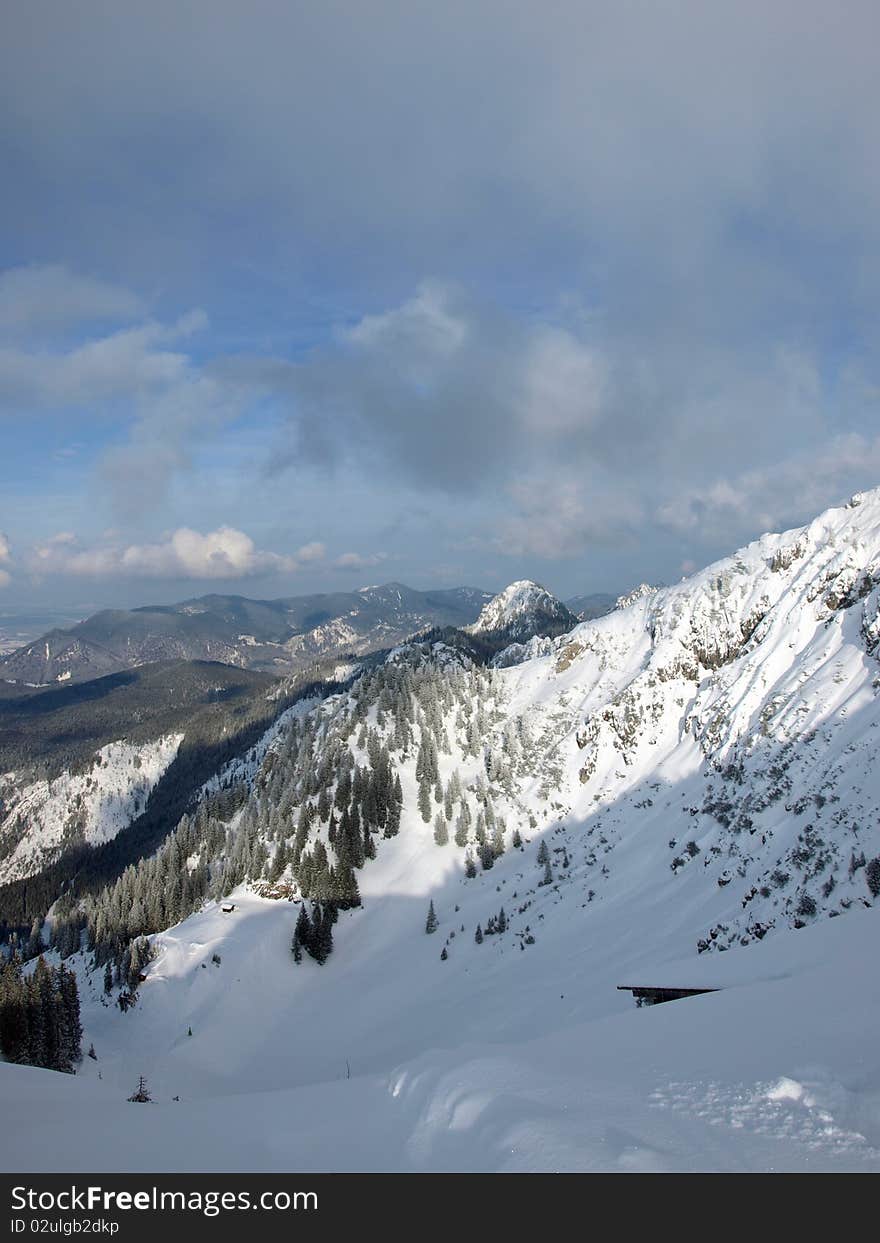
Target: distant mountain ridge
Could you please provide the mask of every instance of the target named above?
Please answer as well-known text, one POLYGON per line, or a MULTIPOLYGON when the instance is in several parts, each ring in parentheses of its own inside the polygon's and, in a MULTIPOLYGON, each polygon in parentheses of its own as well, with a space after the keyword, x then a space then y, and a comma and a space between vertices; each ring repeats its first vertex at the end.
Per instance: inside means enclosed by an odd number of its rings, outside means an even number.
POLYGON ((318 661, 338 655, 358 655, 397 643, 430 626, 466 626, 475 620, 492 593, 466 587, 421 592, 395 582, 351 592, 326 593, 269 600, 253 600, 242 596, 213 594, 170 605, 146 606, 128 610, 103 610, 69 629, 54 629, 0 660, 0 678, 37 685, 83 681, 153 662, 171 660, 208 660, 283 676, 298 672, 318 661))
POLYGON ((616 601, 615 597, 606 593, 592 593, 569 598, 565 602, 568 609, 581 621, 593 620, 607 614, 615 607, 616 601))

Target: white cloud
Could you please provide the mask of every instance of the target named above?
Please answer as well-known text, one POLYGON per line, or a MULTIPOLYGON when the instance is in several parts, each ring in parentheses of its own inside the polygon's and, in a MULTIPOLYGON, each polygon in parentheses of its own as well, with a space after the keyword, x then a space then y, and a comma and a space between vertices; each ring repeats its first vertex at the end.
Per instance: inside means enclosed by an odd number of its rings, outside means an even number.
POLYGON ((412 298, 398 307, 381 314, 365 316, 353 327, 341 334, 342 339, 360 347, 392 353, 396 356, 424 364, 432 360, 449 358, 463 346, 468 335, 468 322, 455 307, 454 289, 437 281, 423 281, 412 298))
POLYGON ((362 555, 355 552, 347 552, 337 557, 333 564, 336 569, 356 571, 375 567, 387 559, 387 554, 379 553, 368 555, 362 555))
POLYGON ((296 560, 303 564, 313 563, 322 560, 326 553, 325 544, 315 541, 302 546, 298 549, 296 555, 296 560))
POLYGON ((876 486, 880 471, 880 435, 873 439, 854 433, 832 438, 804 452, 769 466, 744 472, 729 478, 717 478, 703 488, 691 489, 657 506, 655 517, 659 526, 707 543, 716 542, 720 539, 749 537, 767 530, 778 530, 808 519, 862 487, 876 486))
POLYGON ((584 431, 601 417, 607 396, 607 367, 599 351, 586 345, 567 330, 550 326, 538 326, 528 341, 522 365, 522 375, 518 387, 518 403, 525 426, 539 435, 565 435, 584 431))
POLYGON ((11 565, 12 558, 10 542, 7 536, 0 532, 0 589, 9 585, 11 581, 11 575, 5 567, 11 565))
POLYGON ((33 550, 27 562, 31 572, 38 577, 57 575, 99 579, 121 577, 187 579, 233 579, 262 575, 293 572, 298 568, 295 558, 259 550, 248 535, 228 525, 204 534, 182 526, 159 542, 127 545, 109 544, 91 548, 82 548, 66 533, 33 550))
POLYGON ((79 406, 117 399, 133 400, 182 383, 190 371, 190 360, 186 354, 162 348, 199 330, 206 322, 204 313, 189 312, 172 325, 149 322, 92 340, 66 351, 31 350, 12 346, 0 349, 0 401, 4 400, 16 411, 22 402, 46 406, 79 406))
POLYGON ((604 490, 589 481, 559 472, 550 476, 537 475, 517 482, 508 489, 517 511, 499 523, 499 534, 493 543, 503 555, 544 557, 553 560, 582 555, 592 547, 625 540, 634 533, 644 516, 642 503, 618 492, 604 490))
POLYGON ((137 296, 124 288, 93 278, 75 274, 62 265, 40 265, 35 264, 0 271, 0 330, 16 332, 67 326, 102 319, 112 320, 136 318, 144 313, 143 303, 137 296))

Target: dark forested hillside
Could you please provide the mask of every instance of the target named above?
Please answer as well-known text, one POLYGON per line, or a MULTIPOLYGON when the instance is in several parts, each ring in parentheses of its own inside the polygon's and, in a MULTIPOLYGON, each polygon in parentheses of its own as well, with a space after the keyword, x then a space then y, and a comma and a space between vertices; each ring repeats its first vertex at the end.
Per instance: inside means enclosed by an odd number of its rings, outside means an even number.
POLYGON ((306 676, 282 684, 266 675, 213 664, 176 662, 115 675, 83 685, 0 699, 0 772, 30 760, 29 775, 50 777, 90 761, 105 741, 124 738, 138 743, 172 731, 184 734, 176 756, 153 789, 143 811, 112 840, 96 847, 73 840, 60 858, 36 874, 0 886, 0 923, 21 928, 43 915, 55 899, 74 885, 78 893, 111 880, 132 862, 156 849, 183 815, 197 790, 234 758, 243 755, 258 742, 281 712, 300 698, 336 689, 336 683, 306 676))
POLYGON ((78 685, 31 689, 6 687, 7 693, 0 697, 0 772, 28 770, 35 777, 49 778, 90 761, 96 750, 110 741, 122 739, 136 743, 147 741, 167 732, 186 731, 189 740, 221 738, 254 715, 265 718, 267 697, 278 681, 268 675, 216 663, 172 661, 113 674, 78 685))

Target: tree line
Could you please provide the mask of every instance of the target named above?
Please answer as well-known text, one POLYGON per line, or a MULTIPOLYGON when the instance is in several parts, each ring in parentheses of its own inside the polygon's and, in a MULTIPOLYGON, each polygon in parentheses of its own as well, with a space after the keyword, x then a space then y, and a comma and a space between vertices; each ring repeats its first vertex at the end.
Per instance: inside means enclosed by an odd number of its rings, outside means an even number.
POLYGON ((20 956, 15 953, 0 963, 0 1051, 8 1061, 72 1073, 81 1056, 82 1029, 76 975, 62 963, 57 967, 49 966, 41 955, 31 973, 24 973, 20 956))

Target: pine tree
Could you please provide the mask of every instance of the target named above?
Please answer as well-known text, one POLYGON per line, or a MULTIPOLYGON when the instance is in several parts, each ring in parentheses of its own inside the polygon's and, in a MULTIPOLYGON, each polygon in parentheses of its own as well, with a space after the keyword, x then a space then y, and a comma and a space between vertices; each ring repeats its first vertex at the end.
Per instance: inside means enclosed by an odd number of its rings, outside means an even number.
POLYGON ((25 951, 25 957, 29 959, 37 957, 45 952, 46 947, 42 935, 42 930, 43 920, 37 916, 33 922, 30 934, 25 951))
POLYGON ((475 942, 480 945, 483 941, 483 933, 480 924, 478 923, 475 933, 475 942))
POLYGON ((376 848, 372 838, 369 826, 365 817, 363 828, 363 853, 365 859, 374 859, 376 856, 376 848))
POLYGON ((146 1080, 144 1076, 140 1076, 136 1090, 128 1099, 129 1102, 146 1103, 151 1102, 152 1098, 149 1092, 146 1080))
POLYGON ((292 942, 292 950, 295 962, 300 963, 302 959, 302 949, 310 947, 312 935, 312 926, 304 900, 300 906, 292 942))
POLYGON ((427 778, 423 777, 419 783, 418 796, 418 807, 424 823, 430 823, 431 819, 432 806, 431 801, 431 787, 427 778))
POLYGON ((467 845, 471 820, 470 813, 467 802, 462 801, 461 809, 457 820, 454 840, 456 845, 462 847, 467 845))
POLYGON ((54 1003, 54 984, 53 973, 41 955, 35 969, 28 982, 31 1002, 29 1023, 32 1055, 30 1061, 32 1065, 53 1068, 57 1059, 60 1035, 59 1015, 54 1003))
POLYGON ((401 805, 394 800, 388 807, 387 819, 383 834, 384 838, 390 838, 396 836, 399 832, 400 827, 401 805))
POLYGON ((315 904, 312 915, 312 933, 311 942, 307 947, 311 955, 319 964, 323 964, 330 955, 333 949, 332 930, 332 925, 335 920, 335 911, 331 904, 326 903, 322 906, 315 904))
POLYGON ((434 933, 438 927, 438 921, 432 899, 429 905, 429 909, 426 921, 425 932, 428 934, 434 933))
POLYGON ((449 839, 447 823, 445 818, 442 812, 438 812, 434 821, 434 841, 439 846, 445 846, 449 839))
POLYGON ((872 859, 866 864, 865 869, 866 882, 872 895, 875 899, 880 897, 880 856, 872 859))
POLYGON ((65 1064, 58 1069, 72 1069, 75 1064, 81 1060, 82 1026, 80 1016, 80 1005, 75 973, 65 968, 63 962, 58 969, 56 977, 61 1008, 61 1029, 59 1037, 59 1057, 65 1064))

